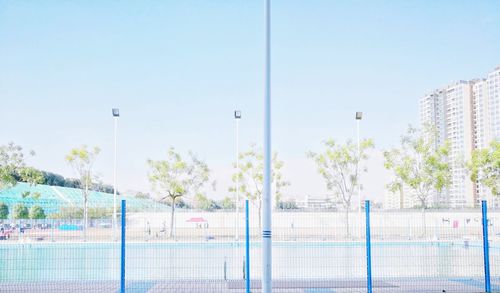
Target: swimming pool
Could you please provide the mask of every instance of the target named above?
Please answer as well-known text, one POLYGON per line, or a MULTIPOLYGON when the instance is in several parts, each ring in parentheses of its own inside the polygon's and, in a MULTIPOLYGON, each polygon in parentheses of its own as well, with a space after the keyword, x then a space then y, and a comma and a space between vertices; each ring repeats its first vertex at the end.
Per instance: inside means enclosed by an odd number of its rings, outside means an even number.
MULTIPOLYGON (((115 243, 10 243, 0 245, 0 282, 19 282, 93 280, 97 281, 116 280, 120 279, 120 245, 115 243)), ((238 280, 244 277, 244 244, 240 243, 201 242, 201 243, 127 243, 126 272, 126 280, 238 280)), ((467 247, 459 242, 378 242, 372 243, 372 270, 374 278, 480 278, 484 275, 483 260, 483 252, 481 243, 472 243, 467 247)), ((273 247, 273 278, 282 279, 320 279, 343 278, 364 278, 366 274, 366 264, 365 247, 363 242, 274 242, 273 247)), ((251 278, 259 278, 261 261, 260 242, 251 243, 251 278)), ((500 247, 494 246, 490 248, 491 276, 499 276, 500 270, 500 247)))

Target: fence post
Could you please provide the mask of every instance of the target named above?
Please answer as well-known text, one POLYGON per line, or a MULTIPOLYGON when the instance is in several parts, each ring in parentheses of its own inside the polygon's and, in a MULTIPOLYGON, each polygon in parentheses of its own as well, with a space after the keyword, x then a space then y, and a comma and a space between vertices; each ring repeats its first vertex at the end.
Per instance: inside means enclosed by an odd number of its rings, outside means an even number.
POLYGON ((372 293, 372 282, 371 261, 371 241, 370 232, 371 234, 370 227, 370 201, 366 199, 365 204, 366 226, 366 254, 367 260, 366 258, 367 272, 367 291, 368 293, 372 293))
POLYGON ((483 237, 483 254, 484 258, 485 286, 485 292, 489 293, 491 291, 490 276, 489 255, 488 229, 487 210, 487 204, 486 200, 482 200, 482 215, 483 237))
POLYGON ((224 256, 223 271, 224 280, 227 281, 227 262, 225 257, 224 256))
POLYGON ((22 223, 20 219, 19 221, 15 221, 19 223, 18 238, 18 240, 22 240, 22 233, 23 229, 22 228, 22 223))
POLYGON ((246 270, 246 293, 250 293, 250 241, 249 220, 249 202, 247 198, 245 201, 245 245, 246 253, 245 255, 246 259, 245 263, 246 267, 245 272, 246 270))
POLYGON ((54 235, 55 223, 54 225, 55 219, 53 219, 52 218, 51 223, 52 221, 50 229, 51 231, 51 242, 54 242, 54 235))
POLYGON ((121 204, 121 264, 120 285, 120 291, 121 293, 125 293, 125 239, 126 233, 125 235, 126 228, 126 201, 122 199, 121 204))

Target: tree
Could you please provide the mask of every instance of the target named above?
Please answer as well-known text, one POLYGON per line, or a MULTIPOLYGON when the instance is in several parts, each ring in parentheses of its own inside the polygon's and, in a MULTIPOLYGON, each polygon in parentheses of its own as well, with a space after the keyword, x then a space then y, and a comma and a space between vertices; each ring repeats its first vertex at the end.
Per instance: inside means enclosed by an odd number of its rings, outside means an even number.
MULTIPOLYGON (((81 219, 83 216, 83 208, 73 207, 61 207, 58 213, 52 213, 48 216, 51 218, 58 219, 81 219)), ((113 212, 111 208, 95 207, 97 208, 88 208, 88 219, 94 219, 107 218, 111 217, 113 212)))
POLYGON ((9 211, 8 204, 7 206, 4 202, 0 202, 0 219, 5 220, 3 219, 8 219, 9 211))
POLYGON ((148 160, 149 170, 148 176, 154 190, 159 197, 160 202, 167 200, 171 207, 171 216, 169 238, 173 237, 174 217, 176 201, 187 194, 194 194, 209 180, 209 169, 206 163, 200 160, 191 152, 189 152, 189 160, 184 160, 180 154, 176 152, 174 148, 170 147, 167 152, 167 156, 166 160, 148 160))
POLYGON ((336 197, 340 199, 344 207, 345 212, 346 230, 346 235, 350 236, 349 225, 349 211, 351 207, 351 201, 354 193, 359 184, 359 176, 362 171, 367 171, 366 168, 361 171, 360 166, 361 161, 368 159, 367 150, 374 147, 372 139, 366 139, 360 142, 359 153, 359 157, 357 144, 349 140, 344 144, 338 144, 332 138, 323 143, 326 149, 321 153, 308 152, 308 156, 315 161, 319 173, 324 179, 328 190, 332 191, 336 197))
POLYGON ((14 219, 28 219, 29 217, 29 213, 28 209, 24 204, 20 203, 14 206, 13 215, 14 219))
POLYGON ((208 198, 207 196, 202 193, 197 193, 194 198, 195 206, 198 209, 206 211, 213 211, 221 208, 216 201, 213 200, 208 198))
MULTIPOLYGON (((113 193, 113 186, 106 184, 105 184, 99 180, 99 181, 93 183, 93 184, 90 189, 91 190, 95 191, 100 192, 111 194, 113 193)), ((117 194, 119 195, 120 194, 117 190, 117 194)))
MULTIPOLYGON (((63 187, 76 188, 82 189, 81 182, 77 179, 71 178, 67 178, 64 183, 63 187)), ((89 187, 90 189, 90 186, 89 187)))
POLYGON ((395 180, 388 185, 392 189, 402 189, 404 185, 410 187, 414 192, 420 202, 420 206, 424 209, 428 208, 428 199, 433 192, 440 192, 450 185, 451 179, 450 166, 447 158, 449 151, 449 144, 446 143, 442 146, 436 146, 435 141, 436 134, 433 129, 427 126, 420 131, 410 126, 406 134, 401 137, 401 149, 397 148, 384 152, 385 163, 384 164, 386 168, 394 172, 395 180))
MULTIPOLYGON (((42 184, 54 186, 58 186, 74 188, 82 188, 82 186, 78 180, 70 178, 65 178, 61 175, 50 172, 45 171, 41 171, 43 177, 42 184)), ((97 181, 98 182, 92 182, 92 185, 89 186, 89 190, 108 193, 113 193, 113 186, 97 181)), ((117 195, 121 193, 117 191, 117 195)))
POLYGON ((228 196, 227 196, 220 200, 219 205, 222 209, 229 210, 234 210, 235 208, 235 204, 232 198, 228 196))
MULTIPOLYGON (((233 174, 232 179, 233 183, 236 184, 239 177, 240 190, 240 194, 249 199, 258 208, 259 220, 259 227, 261 227, 261 215, 262 203, 263 181, 264 177, 263 173, 264 169, 264 159, 263 152, 257 149, 254 143, 249 150, 239 154, 239 169, 233 174)), ((285 181, 280 171, 284 165, 283 161, 279 161, 277 152, 274 152, 272 156, 272 164, 271 184, 275 186, 275 198, 276 206, 281 200, 282 188, 291 184, 289 182, 285 181)), ((231 186, 229 189, 230 192, 236 193, 236 186, 231 186)), ((233 168, 237 168, 235 164, 233 168)))
MULTIPOLYGON (((25 156, 22 147, 11 142, 6 145, 0 145, 0 190, 15 186, 18 181, 28 182, 31 185, 35 185, 41 182, 43 178, 41 173, 32 167, 27 167, 25 161, 25 156)), ((32 150, 29 155, 34 156, 35 154, 32 150)), ((29 195, 29 193, 22 195, 25 197, 29 195)))
POLYGON ((82 193, 84 200, 83 212, 84 222, 84 238, 86 238, 86 230, 88 226, 88 203, 89 189, 90 187, 96 179, 93 173, 93 167, 96 159, 101 150, 97 146, 90 149, 85 145, 84 145, 79 148, 72 149, 66 157, 66 160, 68 163, 74 170, 77 174, 79 178, 80 184, 83 185, 82 193))
POLYGON ((137 192, 135 195, 136 198, 145 199, 150 199, 151 197, 152 196, 148 193, 141 192, 137 192))
POLYGON ((410 126, 406 134, 401 137, 401 148, 396 148, 384 152, 385 163, 384 164, 385 168, 393 171, 395 179, 389 184, 389 188, 402 190, 403 186, 408 186, 413 192, 419 201, 422 212, 422 216, 425 236, 425 211, 428 207, 428 201, 430 196, 435 192, 440 193, 450 185, 451 181, 450 165, 447 158, 449 151, 449 144, 445 143, 441 146, 436 146, 436 132, 430 126, 425 126, 423 130, 418 130, 410 126))
MULTIPOLYGON (((192 206, 189 202, 186 202, 182 197, 177 199, 176 199, 175 203, 175 207, 178 208, 186 209, 190 209, 194 208, 192 206)), ((161 200, 160 201, 161 203, 161 200)))
POLYGON ((67 207, 61 206, 58 212, 49 214, 49 217, 55 219, 82 219, 83 217, 83 209, 81 208, 76 207, 72 206, 71 207, 67 207))
POLYGON ((44 210, 41 206, 37 205, 34 205, 30 208, 29 213, 29 218, 32 219, 45 219, 46 217, 44 210))
POLYGON ((500 196, 500 141, 492 141, 489 148, 481 149, 477 149, 472 152, 472 157, 470 162, 468 162, 467 166, 470 172, 470 177, 473 182, 477 182, 478 181, 489 189, 494 196, 500 196))
POLYGON ((65 186, 66 179, 61 175, 50 172, 44 171, 42 171, 42 172, 44 179, 43 184, 49 185, 52 186, 65 186))

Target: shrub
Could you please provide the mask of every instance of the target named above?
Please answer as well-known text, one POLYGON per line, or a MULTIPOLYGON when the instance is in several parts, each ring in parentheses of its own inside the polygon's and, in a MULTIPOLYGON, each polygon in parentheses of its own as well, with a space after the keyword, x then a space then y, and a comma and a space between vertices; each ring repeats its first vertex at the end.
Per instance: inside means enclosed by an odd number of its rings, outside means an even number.
POLYGON ((9 214, 9 209, 7 205, 5 203, 1 202, 0 203, 0 219, 7 219, 9 214))
POLYGON ((29 211, 29 218, 32 219, 45 219, 46 217, 45 213, 42 207, 38 205, 35 205, 31 207, 29 211))
POLYGON ((27 207, 23 204, 19 203, 20 204, 16 204, 14 207, 13 215, 14 219, 28 219, 29 217, 29 212, 27 207))

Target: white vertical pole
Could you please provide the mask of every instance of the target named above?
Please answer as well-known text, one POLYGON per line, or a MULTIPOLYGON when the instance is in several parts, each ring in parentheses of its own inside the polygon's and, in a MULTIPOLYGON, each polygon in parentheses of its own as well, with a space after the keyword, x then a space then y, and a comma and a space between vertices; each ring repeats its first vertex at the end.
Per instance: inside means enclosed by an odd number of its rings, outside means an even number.
POLYGON ((361 224, 362 220, 361 215, 361 193, 360 176, 361 172, 360 171, 360 164, 361 160, 360 155, 360 119, 356 119, 357 125, 357 153, 358 159, 357 174, 358 200, 358 220, 359 236, 361 239, 361 224))
POLYGON ((113 224, 112 222, 113 228, 113 239, 116 240, 117 234, 117 198, 116 182, 117 164, 117 129, 118 117, 114 116, 116 117, 113 117, 114 121, 114 156, 113 177, 113 224))
POLYGON ((271 212, 271 82, 270 71, 271 67, 270 50, 270 22, 271 18, 270 5, 271 0, 265 0, 266 41, 265 44, 266 61, 265 68, 265 109, 264 114, 265 118, 264 129, 264 180, 262 204, 263 209, 262 246, 263 255, 262 260, 262 293, 272 293, 272 250, 271 229, 272 225, 271 212))
POLYGON ((239 239, 239 212, 240 204, 239 189, 240 189, 239 166, 239 118, 235 118, 236 122, 236 170, 237 174, 236 191, 236 223, 235 240, 238 241, 239 239))

